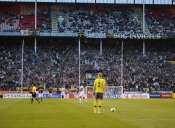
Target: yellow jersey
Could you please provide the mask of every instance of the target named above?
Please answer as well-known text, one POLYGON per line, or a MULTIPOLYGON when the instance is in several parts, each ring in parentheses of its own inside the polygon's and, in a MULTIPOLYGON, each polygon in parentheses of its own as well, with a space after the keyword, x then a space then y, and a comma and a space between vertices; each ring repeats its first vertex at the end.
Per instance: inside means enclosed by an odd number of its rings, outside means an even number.
POLYGON ((95 78, 94 84, 95 88, 95 92, 98 93, 104 93, 105 84, 105 80, 102 78, 97 78, 96 80, 95 78))
POLYGON ((36 87, 34 85, 32 88, 32 93, 36 93, 36 87))

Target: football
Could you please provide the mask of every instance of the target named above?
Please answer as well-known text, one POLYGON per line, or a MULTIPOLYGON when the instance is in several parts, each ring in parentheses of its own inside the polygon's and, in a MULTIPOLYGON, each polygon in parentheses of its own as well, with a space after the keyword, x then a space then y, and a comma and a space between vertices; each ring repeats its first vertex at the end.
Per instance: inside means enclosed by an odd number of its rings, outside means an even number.
POLYGON ((113 108, 111 108, 111 112, 114 112, 116 110, 113 106, 113 108))

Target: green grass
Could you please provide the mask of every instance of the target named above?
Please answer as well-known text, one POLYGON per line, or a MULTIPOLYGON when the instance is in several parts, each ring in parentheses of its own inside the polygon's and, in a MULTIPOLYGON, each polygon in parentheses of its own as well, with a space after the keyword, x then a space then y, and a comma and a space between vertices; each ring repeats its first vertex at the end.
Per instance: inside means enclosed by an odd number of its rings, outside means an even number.
POLYGON ((104 99, 102 106, 103 114, 93 114, 93 99, 88 99, 88 103, 83 102, 82 104, 78 104, 78 99, 68 99, 64 100, 56 99, 44 99, 42 104, 38 104, 36 100, 32 105, 29 99, 6 99, 0 98, 0 128, 61 128, 175 128, 175 99, 104 99), (110 109, 111 107, 115 107, 116 111, 111 113, 110 109))

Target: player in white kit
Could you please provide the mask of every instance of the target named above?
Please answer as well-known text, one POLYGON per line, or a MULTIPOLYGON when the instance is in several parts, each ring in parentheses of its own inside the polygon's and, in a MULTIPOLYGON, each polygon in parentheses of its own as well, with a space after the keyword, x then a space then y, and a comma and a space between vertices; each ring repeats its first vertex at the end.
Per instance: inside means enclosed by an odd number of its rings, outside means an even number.
POLYGON ((64 98, 65 100, 65 94, 66 96, 65 92, 66 93, 65 87, 63 86, 62 86, 61 91, 61 99, 63 99, 64 98))
POLYGON ((86 101, 87 104, 87 99, 85 93, 85 89, 83 85, 82 84, 79 88, 79 103, 81 103, 83 99, 86 101))

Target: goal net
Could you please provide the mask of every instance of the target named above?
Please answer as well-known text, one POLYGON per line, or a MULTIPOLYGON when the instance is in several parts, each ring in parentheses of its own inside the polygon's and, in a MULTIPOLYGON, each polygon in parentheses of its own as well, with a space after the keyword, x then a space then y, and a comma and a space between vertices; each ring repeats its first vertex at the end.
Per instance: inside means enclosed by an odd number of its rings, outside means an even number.
MULTIPOLYGON (((112 85, 107 84, 106 89, 106 95, 104 95, 104 98, 122 98, 123 90, 123 86, 114 86, 111 84, 112 85)), ((89 95, 87 94, 92 94, 93 96, 93 85, 87 85, 85 89, 86 94, 89 95)))

